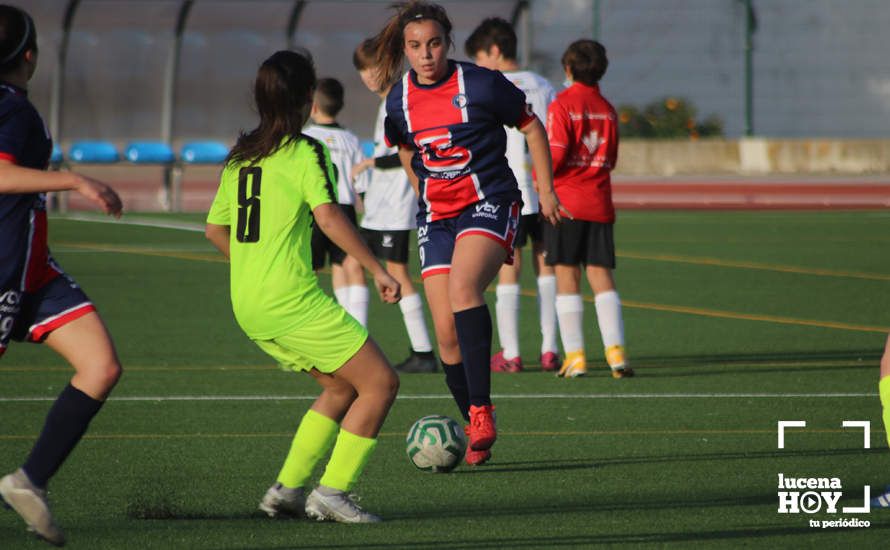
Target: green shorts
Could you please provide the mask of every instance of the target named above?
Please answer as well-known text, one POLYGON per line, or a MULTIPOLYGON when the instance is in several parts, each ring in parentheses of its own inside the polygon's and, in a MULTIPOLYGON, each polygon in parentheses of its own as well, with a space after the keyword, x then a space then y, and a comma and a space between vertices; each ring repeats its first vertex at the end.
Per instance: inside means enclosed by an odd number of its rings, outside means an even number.
POLYGON ((305 316, 301 316, 301 322, 291 331, 278 337, 262 340, 253 340, 264 352, 276 359, 282 369, 298 371, 308 371, 314 368, 323 373, 329 374, 335 372, 357 353, 367 340, 368 334, 366 329, 329 296, 320 291, 308 301, 305 316))

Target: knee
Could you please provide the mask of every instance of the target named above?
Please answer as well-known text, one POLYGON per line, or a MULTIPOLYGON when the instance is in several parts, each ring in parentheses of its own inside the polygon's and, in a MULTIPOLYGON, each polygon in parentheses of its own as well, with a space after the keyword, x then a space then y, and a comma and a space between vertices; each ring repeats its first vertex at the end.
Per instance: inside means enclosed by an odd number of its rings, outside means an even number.
POLYGON ((113 359, 110 359, 104 362, 91 365, 90 368, 79 368, 75 376, 75 380, 79 380, 78 387, 95 398, 104 399, 112 390, 116 385, 122 375, 122 368, 119 362, 113 359))
POLYGON ((388 369, 388 373, 382 382, 383 390, 387 396, 390 403, 394 401, 398 393, 400 386, 400 380, 394 369, 388 369))
POLYGON ((456 332, 452 326, 447 330, 436 330, 436 338, 440 352, 440 355, 444 355, 446 356, 450 353, 459 353, 459 344, 457 339, 456 332))
POLYGON ((449 287, 449 298, 452 311, 460 311, 474 307, 479 304, 482 298, 473 285, 461 281, 456 278, 452 278, 449 287))
POLYGON ((357 396, 356 390, 352 387, 347 385, 338 385, 334 386, 329 386, 324 388, 323 394, 328 400, 342 404, 348 404, 355 400, 357 396))
POLYGON ((109 392, 114 388, 119 381, 123 373, 123 369, 119 362, 115 360, 111 360, 105 364, 99 369, 97 369, 97 382, 109 392))

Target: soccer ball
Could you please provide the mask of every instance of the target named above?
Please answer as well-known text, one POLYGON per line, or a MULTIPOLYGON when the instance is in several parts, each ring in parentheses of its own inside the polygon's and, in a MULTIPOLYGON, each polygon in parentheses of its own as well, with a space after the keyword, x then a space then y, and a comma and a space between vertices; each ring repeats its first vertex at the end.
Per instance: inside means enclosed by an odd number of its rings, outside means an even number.
POLYGON ((409 458, 418 469, 428 472, 449 472, 459 464, 465 453, 467 444, 464 431, 460 424, 450 417, 439 415, 430 415, 421 418, 415 422, 409 431, 406 440, 406 452, 409 458))

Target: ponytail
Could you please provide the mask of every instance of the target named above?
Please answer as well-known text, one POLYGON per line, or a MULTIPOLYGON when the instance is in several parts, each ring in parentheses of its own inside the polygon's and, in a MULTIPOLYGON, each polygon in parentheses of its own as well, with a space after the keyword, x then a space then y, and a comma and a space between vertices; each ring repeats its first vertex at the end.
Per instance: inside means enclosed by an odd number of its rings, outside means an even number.
POLYGON ((384 89, 397 80, 401 73, 404 54, 404 29, 409 23, 430 20, 437 22, 442 28, 446 37, 449 46, 453 44, 452 31, 452 25, 444 8, 437 4, 420 0, 412 0, 408 2, 397 3, 390 6, 397 11, 387 22, 383 29, 371 40, 376 47, 374 56, 378 70, 378 84, 380 89, 384 89))

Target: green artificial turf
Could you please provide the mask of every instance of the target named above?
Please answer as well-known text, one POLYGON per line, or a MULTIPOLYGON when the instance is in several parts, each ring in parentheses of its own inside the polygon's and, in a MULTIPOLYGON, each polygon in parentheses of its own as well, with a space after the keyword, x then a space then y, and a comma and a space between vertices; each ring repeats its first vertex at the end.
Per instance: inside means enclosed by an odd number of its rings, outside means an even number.
MULTIPOLYGON (((524 373, 492 375, 500 435, 490 464, 476 468, 462 466, 448 475, 417 472, 404 454, 404 436, 415 419, 428 414, 458 415, 440 374, 403 375, 400 396, 383 428, 378 447, 356 489, 363 506, 387 520, 380 525, 352 526, 266 519, 255 507, 277 473, 297 424, 319 389, 309 377, 282 372, 243 335, 233 320, 228 299, 227 267, 200 233, 201 216, 133 215, 131 220, 193 222, 195 230, 51 219, 51 246, 56 258, 93 298, 113 335, 126 371, 117 389, 50 487, 54 510, 73 548, 524 548, 612 546, 801 547, 880 545, 890 526, 890 512, 778 514, 777 477, 838 477, 844 488, 839 506, 861 507, 864 484, 877 494, 890 479, 890 462, 877 394, 878 362, 890 323, 886 300, 890 292, 890 214, 881 212, 622 212, 616 228, 618 290, 622 297, 629 355, 638 377, 615 381, 602 361, 594 308, 588 288, 585 316, 590 376, 564 381, 538 370, 539 337, 532 275, 523 278, 521 350, 528 369, 524 373), (813 528, 809 522, 844 518, 870 521, 869 529, 813 528), (777 449, 777 421, 806 420, 807 428, 787 430, 785 449, 777 449), (841 427, 844 420, 870 420, 871 449, 863 449, 863 430, 841 427)), ((50 404, 72 374, 61 359, 41 346, 13 343, 0 364, 0 471, 13 470, 24 460, 50 404)), ((409 351, 399 309, 372 298, 369 331, 394 363, 409 351)), ((40 548, 14 513, 0 510, 0 548, 40 548)))

